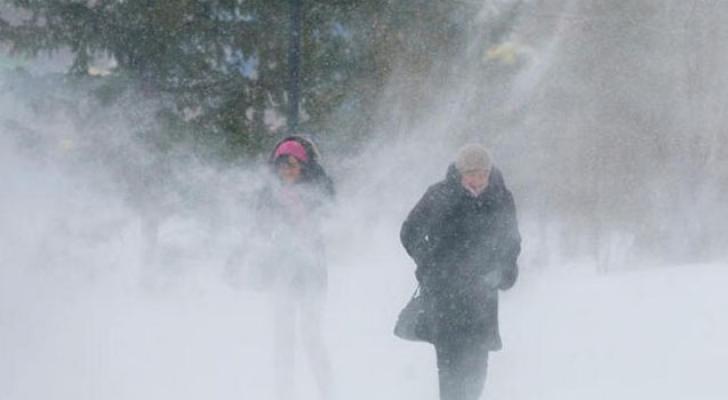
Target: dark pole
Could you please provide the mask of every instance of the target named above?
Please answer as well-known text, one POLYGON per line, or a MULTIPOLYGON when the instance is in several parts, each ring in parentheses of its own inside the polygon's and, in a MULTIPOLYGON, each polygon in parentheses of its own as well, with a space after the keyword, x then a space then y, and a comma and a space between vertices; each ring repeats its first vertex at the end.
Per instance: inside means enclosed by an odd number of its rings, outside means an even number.
POLYGON ((301 58, 302 34, 301 30, 302 26, 302 0, 290 0, 291 13, 290 20, 289 52, 288 56, 289 66, 289 87, 288 96, 289 104, 288 127, 290 134, 295 134, 298 130, 299 119, 300 87, 300 70, 301 58))

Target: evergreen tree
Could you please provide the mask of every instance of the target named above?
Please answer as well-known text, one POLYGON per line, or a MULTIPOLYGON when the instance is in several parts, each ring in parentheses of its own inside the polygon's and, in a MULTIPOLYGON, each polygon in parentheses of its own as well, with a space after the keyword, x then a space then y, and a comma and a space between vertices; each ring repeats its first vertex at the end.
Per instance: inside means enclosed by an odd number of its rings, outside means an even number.
MULTIPOLYGON (((129 90, 139 91, 148 99, 157 99, 157 114, 167 129, 185 131, 196 142, 234 158, 242 154, 256 154, 268 147, 285 125, 288 97, 288 53, 290 2, 283 0, 180 0, 176 1, 146 0, 8 0, 0 21, 0 41, 10 45, 13 51, 32 56, 49 52, 70 51, 72 58, 69 75, 86 80, 96 62, 107 59, 111 64, 110 75, 99 78, 94 90, 106 104, 113 104, 129 90)), ((473 1, 447 1, 340 0, 336 1, 304 0, 303 27, 301 129, 342 143, 364 140, 371 131, 380 97, 394 80, 407 98, 426 98, 424 81, 449 72, 444 61, 463 53, 466 34, 471 33, 482 3, 473 1)), ((418 101, 413 101, 411 118, 417 118, 418 101)), ((167 134, 176 141, 180 136, 167 134)))

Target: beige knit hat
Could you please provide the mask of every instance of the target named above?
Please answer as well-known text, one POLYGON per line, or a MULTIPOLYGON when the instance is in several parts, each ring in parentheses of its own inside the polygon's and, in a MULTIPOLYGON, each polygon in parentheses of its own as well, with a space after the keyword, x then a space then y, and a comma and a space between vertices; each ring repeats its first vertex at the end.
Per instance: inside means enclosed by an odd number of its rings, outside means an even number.
POLYGON ((472 143, 464 146, 459 150, 455 164, 457 170, 461 173, 477 170, 490 170, 492 167, 492 162, 489 153, 485 147, 479 144, 472 143))

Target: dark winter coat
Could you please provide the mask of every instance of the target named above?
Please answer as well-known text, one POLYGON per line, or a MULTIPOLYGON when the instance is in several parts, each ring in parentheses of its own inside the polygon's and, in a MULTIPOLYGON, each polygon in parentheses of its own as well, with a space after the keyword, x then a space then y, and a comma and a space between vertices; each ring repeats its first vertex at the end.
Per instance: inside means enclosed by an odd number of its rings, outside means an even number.
POLYGON ((444 180, 430 187, 408 216, 401 229, 401 240, 404 247, 417 264, 416 276, 420 284, 422 294, 427 300, 430 325, 433 341, 454 340, 465 337, 482 339, 490 350, 498 350, 502 346, 498 325, 498 290, 506 290, 514 284, 518 274, 517 259, 520 252, 520 235, 518 229, 514 202, 511 193, 505 186, 501 173, 495 168, 491 171, 488 188, 477 197, 472 196, 460 183, 461 177, 456 168, 451 165, 444 180))
POLYGON ((269 271, 271 280, 278 284, 296 291, 320 290, 325 288, 327 283, 327 273, 323 255, 324 249, 320 225, 323 214, 333 199, 334 193, 333 183, 318 162, 318 155, 310 142, 301 139, 310 159, 302 168, 302 180, 292 185, 282 185, 275 175, 273 160, 270 161, 272 174, 271 178, 258 195, 257 208, 257 224, 269 248, 265 263, 269 271))

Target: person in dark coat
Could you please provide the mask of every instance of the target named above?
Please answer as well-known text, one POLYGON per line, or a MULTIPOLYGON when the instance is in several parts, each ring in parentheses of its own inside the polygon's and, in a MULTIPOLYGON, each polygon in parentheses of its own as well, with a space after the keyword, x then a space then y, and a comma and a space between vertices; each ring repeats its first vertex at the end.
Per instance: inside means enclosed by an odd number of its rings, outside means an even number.
POLYGON ((518 276, 517 259, 520 252, 520 238, 512 193, 506 188, 501 172, 493 166, 487 150, 480 145, 470 144, 461 149, 455 163, 449 166, 445 180, 431 186, 409 214, 401 229, 401 242, 408 253, 416 262, 416 277, 420 285, 420 291, 427 305, 426 320, 426 337, 436 348, 440 395, 440 400, 478 400, 485 384, 489 352, 500 350, 502 346, 498 323, 498 291, 512 288, 518 276))
POLYGON ((257 204, 257 225, 267 242, 274 247, 273 254, 267 259, 270 268, 274 273, 273 284, 302 295, 306 292, 325 290, 327 285, 327 273, 323 256, 323 242, 320 225, 323 214, 334 198, 333 182, 324 170, 319 161, 320 155, 312 141, 301 136, 289 136, 278 142, 269 156, 268 163, 273 176, 259 194, 257 204))
POLYGON ((275 300, 274 334, 277 398, 288 400, 294 398, 294 349, 298 330, 314 377, 317 382, 322 399, 331 398, 331 367, 322 332, 322 326, 324 299, 327 286, 327 273, 324 256, 324 247, 320 226, 322 215, 334 196, 333 183, 319 163, 319 154, 312 142, 302 136, 291 136, 280 141, 274 148, 269 158, 269 164, 273 177, 260 194, 257 208, 258 228, 269 245, 265 265, 269 272, 269 277, 275 300))

